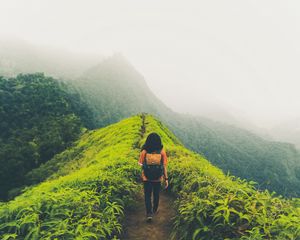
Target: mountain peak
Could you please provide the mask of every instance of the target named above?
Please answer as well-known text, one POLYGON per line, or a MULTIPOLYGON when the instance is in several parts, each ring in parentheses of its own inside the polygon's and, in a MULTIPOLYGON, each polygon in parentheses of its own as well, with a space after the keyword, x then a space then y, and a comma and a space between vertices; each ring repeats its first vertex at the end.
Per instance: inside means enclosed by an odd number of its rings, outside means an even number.
POLYGON ((122 53, 116 53, 112 55, 103 59, 100 63, 92 67, 87 70, 82 74, 81 78, 86 78, 87 76, 90 80, 92 78, 96 78, 99 80, 107 80, 114 84, 114 82, 120 83, 121 82, 126 82, 126 84, 137 84, 137 87, 144 86, 146 85, 144 78, 134 67, 127 59, 122 53), (112 78, 114 79, 109 79, 109 77, 112 78))

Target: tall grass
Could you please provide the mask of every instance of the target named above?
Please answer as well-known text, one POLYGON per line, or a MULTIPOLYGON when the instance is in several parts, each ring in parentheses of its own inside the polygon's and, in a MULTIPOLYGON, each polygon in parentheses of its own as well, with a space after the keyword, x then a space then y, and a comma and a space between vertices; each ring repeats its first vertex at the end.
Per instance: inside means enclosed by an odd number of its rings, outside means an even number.
POLYGON ((260 192, 255 189, 255 183, 247 181, 225 174, 201 156, 185 148, 171 132, 158 120, 147 114, 142 128, 143 117, 139 115, 101 129, 85 133, 73 147, 58 155, 49 162, 33 172, 31 176, 38 181, 47 180, 27 189, 24 193, 8 203, 0 203, 0 239, 117 239, 122 231, 122 222, 124 218, 124 209, 134 202, 134 197, 140 190, 138 182, 140 171, 137 161, 140 146, 150 132, 157 132, 161 137, 166 151, 169 157, 169 167, 170 189, 177 197, 175 204, 178 213, 174 219, 173 237, 179 239, 300 239, 300 199, 285 199, 267 191, 260 192))
POLYGON ((0 205, 0 239, 114 239, 122 232, 123 207, 131 203, 135 194, 139 190, 136 180, 139 173, 139 168, 136 163, 139 150, 131 148, 140 136, 141 120, 140 116, 136 116, 105 128, 87 133, 79 140, 74 148, 67 150, 58 157, 62 162, 53 161, 60 164, 56 172, 51 168, 44 167, 42 172, 48 176, 48 180, 34 187, 30 188, 14 200, 0 205), (69 151, 76 151, 76 149, 83 149, 78 159, 68 159, 69 151))
POLYGON ((255 189, 255 183, 246 181, 229 175, 225 175, 221 170, 211 164, 200 155, 185 149, 180 142, 157 120, 148 115, 147 120, 146 135, 154 131, 162 136, 166 151, 169 156, 169 168, 170 188, 172 192, 176 194, 177 198, 175 205, 177 210, 176 216, 174 220, 174 226, 173 237, 180 239, 279 239, 300 239, 300 208, 299 199, 292 199, 288 200, 267 191, 260 192, 255 189))

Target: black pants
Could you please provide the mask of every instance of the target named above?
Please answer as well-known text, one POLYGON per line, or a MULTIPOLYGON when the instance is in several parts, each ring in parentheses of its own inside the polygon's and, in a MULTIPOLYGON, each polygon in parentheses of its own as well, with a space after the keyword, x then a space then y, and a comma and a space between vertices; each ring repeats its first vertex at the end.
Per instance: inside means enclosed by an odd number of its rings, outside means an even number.
POLYGON ((144 184, 144 194, 145 198, 146 212, 147 214, 151 214, 157 211, 159 203, 159 195, 161 184, 160 182, 153 182, 145 181, 144 184), (152 191, 153 193, 153 209, 152 206, 152 202, 151 200, 152 196, 152 191))

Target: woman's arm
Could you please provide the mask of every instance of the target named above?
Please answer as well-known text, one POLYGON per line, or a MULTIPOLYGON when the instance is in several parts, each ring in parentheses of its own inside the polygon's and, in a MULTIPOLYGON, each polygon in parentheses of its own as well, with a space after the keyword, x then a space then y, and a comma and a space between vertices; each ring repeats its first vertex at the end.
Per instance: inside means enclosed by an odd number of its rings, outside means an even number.
POLYGON ((164 166, 163 170, 165 182, 165 188, 169 187, 168 186, 168 177, 167 168, 167 164, 168 160, 166 152, 164 150, 162 151, 163 161, 163 166, 164 166))
POLYGON ((167 189, 169 184, 168 183, 167 167, 168 166, 164 166, 164 173, 165 185, 165 189, 167 189))
POLYGON ((164 172, 164 179, 167 180, 168 180, 167 167, 168 166, 164 165, 164 170, 163 168, 164 172))

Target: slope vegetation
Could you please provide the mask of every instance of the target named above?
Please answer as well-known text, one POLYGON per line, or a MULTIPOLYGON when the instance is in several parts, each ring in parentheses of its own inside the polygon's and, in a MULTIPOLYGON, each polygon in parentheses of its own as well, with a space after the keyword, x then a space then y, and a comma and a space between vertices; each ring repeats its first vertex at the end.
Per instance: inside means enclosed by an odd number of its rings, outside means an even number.
POLYGON ((33 187, 29 188, 21 195, 9 202, 0 204, 0 237, 4 239, 117 239, 123 230, 124 210, 135 205, 141 190, 139 180, 140 168, 137 164, 139 149, 148 134, 154 131, 160 134, 169 157, 170 190, 176 197, 175 206, 177 210, 171 237, 179 239, 298 239, 300 235, 300 208, 298 199, 290 200, 272 196, 268 191, 260 192, 254 189, 253 184, 240 179, 225 175, 201 156, 185 148, 169 130, 158 120, 149 115, 138 115, 98 130, 87 132, 77 142, 75 146, 61 153, 58 158, 53 159, 54 168, 44 167, 43 172, 48 176, 45 181, 33 187))
POLYGON ((32 169, 51 159, 55 154, 61 152, 71 145, 74 140, 78 139, 83 127, 92 127, 92 113, 73 88, 52 78, 51 78, 38 73, 34 74, 19 75, 14 78, 6 78, 0 77, 0 151, 0 199, 6 199, 9 191, 14 188, 21 187, 24 183, 26 174, 32 169))
POLYGON ((285 196, 292 197, 300 196, 300 179, 299 175, 300 163, 300 152, 296 149, 294 145, 288 143, 268 141, 246 130, 206 119, 191 117, 177 117, 167 121, 170 128, 183 143, 192 150, 204 155, 209 161, 220 168, 224 171, 236 176, 257 182, 260 189, 269 189, 285 196))

